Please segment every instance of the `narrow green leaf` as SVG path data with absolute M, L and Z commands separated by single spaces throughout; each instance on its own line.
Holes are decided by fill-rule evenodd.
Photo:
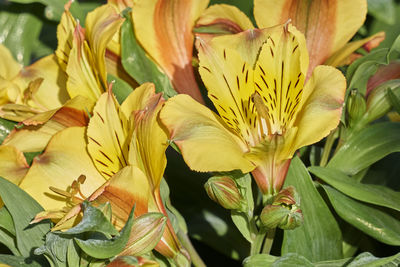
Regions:
M 368 252 L 364 252 L 357 256 L 352 262 L 347 265 L 347 267 L 368 267 L 395 266 L 399 266 L 400 264 L 400 253 L 398 253 L 392 256 L 383 258 L 378 258 Z
M 3 206 L 0 210 L 0 228 L 2 228 L 6 230 L 11 234 L 15 236 L 15 229 L 12 217 L 7 208 Z
M 314 166 L 309 168 L 310 172 L 314 174 L 324 181 L 337 189 L 343 193 L 351 197 L 361 201 L 369 203 L 394 209 L 400 212 L 400 192 L 397 192 L 387 187 L 378 185 L 363 184 L 356 181 L 338 170 Z
M 134 207 L 130 214 L 127 222 L 123 229 L 121 230 L 120 235 L 108 240 L 92 239 L 87 240 L 75 239 L 74 240 L 83 251 L 90 256 L 99 259 L 106 259 L 117 255 L 122 252 L 126 245 L 129 239 L 130 234 L 134 220 L 133 211 L 134 213 Z
M 80 261 L 79 250 L 80 252 L 79 248 L 72 239 L 71 239 L 69 243 L 68 242 L 67 255 L 67 262 L 68 266 L 80 266 L 79 263 Z
M 13 255 L 17 256 L 21 256 L 21 254 L 18 250 L 17 246 L 16 245 L 16 238 L 11 233 L 0 227 L 0 243 L 1 243 L 7 247 L 12 253 Z
M 83 207 L 84 211 L 82 220 L 74 227 L 64 232 L 64 234 L 69 235 L 73 235 L 88 232 L 99 232 L 104 234 L 111 239 L 111 235 L 119 235 L 119 233 L 107 218 L 100 210 L 95 207 L 91 206 L 88 202 L 83 202 Z
M 328 261 L 325 261 L 314 263 L 313 267 L 339 267 L 348 266 L 346 265 L 350 260 L 351 262 L 351 258 L 344 258 L 344 259 Z
M 391 245 L 400 246 L 400 221 L 397 220 L 381 210 L 370 205 L 364 204 L 361 202 L 350 198 L 329 186 L 325 185 L 323 187 L 327 193 L 330 201 L 335 210 L 341 218 L 360 230 L 381 242 Z
M 12 267 L 41 267 L 42 265 L 36 261 L 30 260 L 32 259 L 27 259 L 21 256 L 5 255 L 0 255 L 0 263 L 6 264 Z
M 247 215 L 242 212 L 241 212 L 233 210 L 231 212 L 231 216 L 232 220 L 237 228 L 246 240 L 252 243 L 253 241 L 251 234 L 250 228 L 248 220 L 246 216 Z
M 44 221 L 38 224 L 30 225 L 30 223 L 37 213 L 43 211 L 43 208 L 32 198 L 20 188 L 12 183 L 0 177 L 0 195 L 4 203 L 11 215 L 13 219 L 15 227 L 17 243 L 17 246 L 21 254 L 26 257 L 29 257 L 33 248 L 42 246 L 44 243 L 44 235 L 49 232 L 51 227 L 50 222 Z
M 335 219 L 331 213 L 328 207 L 314 186 L 313 182 L 306 168 L 299 158 L 294 157 L 289 169 L 285 184 L 285 186 L 291 185 L 295 187 L 300 196 L 300 205 L 304 218 L 304 224 L 293 230 L 288 230 L 284 231 L 284 237 L 282 247 L 282 254 L 285 255 L 289 253 L 296 253 L 305 257 L 313 262 L 340 259 L 342 256 L 342 236 L 338 225 Z
M 172 86 L 170 81 L 166 75 L 159 70 L 155 63 L 150 60 L 143 49 L 138 43 L 134 34 L 133 27 L 132 23 L 130 18 L 128 17 L 122 26 L 121 30 L 122 64 L 124 68 L 130 75 L 133 78 L 140 84 L 147 82 L 154 82 L 157 92 L 162 92 L 165 98 L 169 98 L 176 94 L 176 93 Z
M 0 145 L 8 135 L 14 128 L 16 124 L 16 123 L 0 118 Z
M 337 169 L 342 171 L 349 175 L 353 175 L 367 167 L 391 153 L 400 151 L 400 123 L 386 122 L 373 125 L 363 129 L 352 136 L 339 150 L 330 161 L 327 166 L 330 168 Z
M 41 7 L 34 5 L 25 6 L 12 4 L 6 6 L 2 5 L 2 9 L 0 12 L 0 37 L 1 43 L 8 47 L 16 60 L 20 63 L 26 65 L 30 64 L 32 50 L 38 41 L 38 39 L 42 25 L 42 21 L 32 13 L 41 11 Z

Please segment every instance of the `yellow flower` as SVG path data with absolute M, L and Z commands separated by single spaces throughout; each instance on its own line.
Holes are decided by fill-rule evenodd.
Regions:
M 36 221 L 51 218 L 59 221 L 54 229 L 62 229 L 69 228 L 77 222 L 81 210 L 80 203 L 87 199 L 96 205 L 108 202 L 112 205 L 114 224 L 118 227 L 123 227 L 133 206 L 136 205 L 135 216 L 154 211 L 162 213 L 168 217 L 167 213 L 160 195 L 160 185 L 166 165 L 165 151 L 168 146 L 167 136 L 162 128 L 158 118 L 159 111 L 164 103 L 161 93 L 155 94 L 154 84 L 146 83 L 134 90 L 120 106 L 111 91 L 102 94 L 95 105 L 92 116 L 87 127 L 69 127 L 56 133 L 50 140 L 44 153 L 34 159 L 31 167 L 27 170 L 26 162 L 20 158 L 24 157 L 9 146 L 0 146 L 0 158 L 6 158 L 8 154 L 13 156 L 12 161 L 5 166 L 0 168 L 0 173 L 5 173 L 5 178 L 18 182 L 20 187 L 41 204 L 46 211 L 36 216 Z M 186 254 L 173 230 L 171 222 L 168 220 L 162 239 L 156 247 L 157 251 L 170 258 L 183 260 L 181 256 Z
M 259 28 L 265 28 L 285 23 L 290 19 L 293 25 L 301 32 L 305 35 L 310 59 L 308 78 L 315 66 L 323 64 L 334 66 L 349 64 L 353 53 L 359 48 L 368 44 L 376 46 L 384 39 L 385 33 L 381 32 L 364 39 L 348 43 L 353 36 L 363 24 L 367 13 L 367 0 L 335 0 L 331 1 L 319 0 L 254 0 L 254 17 Z M 224 34 L 237 33 L 245 30 L 254 28 L 251 21 L 238 8 L 228 5 L 222 4 L 210 6 L 202 15 L 197 22 L 196 29 L 197 35 L 210 38 L 209 30 L 219 34 Z
M 220 115 L 213 112 L 186 95 L 179 95 L 168 100 L 160 115 L 162 121 L 169 130 L 172 140 L 178 145 L 186 162 L 191 169 L 198 171 L 230 171 L 238 169 L 245 173 L 252 171 L 257 184 L 265 195 L 278 193 L 284 181 L 290 160 L 297 149 L 319 141 L 339 124 L 346 85 L 345 77 L 333 67 L 325 66 L 316 67 L 310 79 L 305 83 L 308 66 L 308 56 L 304 36 L 290 24 L 262 30 L 250 30 L 234 35 L 227 35 L 215 38 L 209 43 L 199 41 L 200 74 L 208 90 L 208 95 Z

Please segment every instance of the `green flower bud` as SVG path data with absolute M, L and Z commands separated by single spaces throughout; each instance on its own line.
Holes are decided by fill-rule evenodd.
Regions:
M 160 213 L 153 212 L 147 213 L 135 219 L 133 224 L 128 242 L 124 250 L 120 255 L 131 255 L 136 256 L 144 254 L 152 250 L 157 244 L 160 240 L 164 232 L 164 229 L 167 221 L 167 217 Z
M 400 80 L 391 80 L 380 85 L 376 88 L 372 90 L 367 99 L 367 112 L 365 116 L 364 116 L 367 123 L 371 122 L 383 116 L 389 112 L 392 108 L 392 104 L 389 97 L 388 98 L 387 91 L 389 87 L 393 91 L 390 91 L 398 97 L 400 96 Z
M 349 122 L 350 126 L 354 125 L 357 121 L 359 121 L 361 117 L 365 114 L 366 110 L 366 102 L 364 96 L 360 93 L 359 93 L 357 89 L 352 89 L 349 95 L 347 102 L 347 111 L 349 118 Z
M 282 229 L 287 230 L 293 229 L 301 225 L 303 221 L 303 216 L 300 207 L 300 200 L 299 196 L 294 187 L 290 186 L 280 191 L 275 198 L 272 204 L 265 206 L 261 213 L 260 217 L 262 224 L 266 227 L 270 229 L 276 228 L 278 227 Z
M 242 205 L 243 198 L 234 180 L 229 177 L 225 176 L 223 177 L 212 177 L 208 180 L 204 186 L 206 191 L 208 195 L 211 199 L 219 204 L 223 207 L 227 209 L 241 209 Z

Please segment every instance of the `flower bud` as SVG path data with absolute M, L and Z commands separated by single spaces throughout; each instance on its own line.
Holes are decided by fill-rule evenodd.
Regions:
M 391 80 L 384 83 L 372 90 L 367 99 L 367 110 L 366 119 L 368 123 L 373 121 L 383 116 L 391 110 L 392 106 L 389 98 L 387 94 L 387 89 L 390 88 L 395 95 L 399 96 L 400 92 L 400 80 Z
M 287 230 L 293 229 L 301 225 L 303 221 L 303 216 L 300 207 L 300 199 L 294 187 L 290 186 L 280 191 L 275 198 L 272 204 L 265 206 L 261 213 L 260 218 L 263 225 L 268 228 L 271 229 L 278 227 L 282 229 Z
M 357 89 L 352 89 L 348 98 L 347 103 L 347 112 L 349 116 L 349 123 L 351 127 L 353 125 L 365 114 L 366 110 L 366 102 L 363 95 L 359 93 Z
M 234 180 L 229 177 L 225 176 L 223 177 L 212 177 L 208 180 L 204 186 L 206 191 L 208 195 L 211 199 L 219 204 L 223 207 L 227 209 L 241 209 L 242 205 L 242 196 Z
M 126 247 L 120 255 L 132 255 L 136 256 L 144 254 L 152 250 L 157 244 L 160 240 L 163 234 L 167 219 L 164 215 L 160 213 L 153 212 L 151 213 L 147 213 L 135 219 L 133 224 L 128 242 Z

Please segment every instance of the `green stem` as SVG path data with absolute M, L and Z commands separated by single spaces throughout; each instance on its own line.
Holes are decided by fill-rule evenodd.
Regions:
M 325 143 L 323 152 L 320 163 L 320 167 L 321 165 L 322 167 L 326 165 L 328 161 L 332 147 L 334 143 L 335 139 L 335 135 L 336 131 L 332 131 L 328 136 Z
M 265 235 L 267 231 L 265 227 L 262 227 L 258 232 L 251 246 L 251 248 L 250 255 L 254 255 L 259 254 L 265 237 Z
M 195 249 L 188 236 L 181 230 L 179 230 L 177 234 L 179 239 L 188 252 L 191 258 L 192 264 L 196 267 L 206 267 L 206 265 L 203 261 L 200 256 Z
M 271 250 L 274 239 L 275 234 L 276 230 L 276 228 L 275 228 L 268 231 L 266 239 L 264 243 L 264 245 L 262 251 L 263 254 L 269 254 Z

